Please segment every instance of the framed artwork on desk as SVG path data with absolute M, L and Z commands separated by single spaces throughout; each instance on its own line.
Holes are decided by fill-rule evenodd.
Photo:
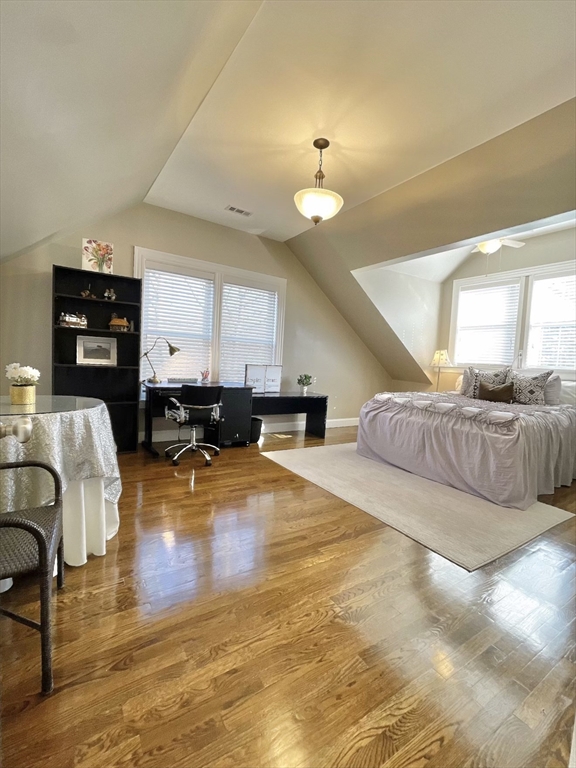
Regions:
M 261 394 L 269 392 L 279 392 L 281 383 L 282 365 L 262 365 L 246 364 L 245 371 L 245 384 L 252 387 L 255 394 Z

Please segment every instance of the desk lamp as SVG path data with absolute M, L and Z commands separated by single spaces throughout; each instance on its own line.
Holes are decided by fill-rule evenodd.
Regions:
M 180 351 L 180 348 L 173 345 L 164 337 L 157 337 L 150 348 L 145 352 L 141 355 L 140 360 L 145 357 L 152 368 L 153 376 L 148 378 L 147 381 L 150 383 L 157 384 L 161 382 L 161 380 L 157 375 L 151 360 L 149 356 L 155 347 L 159 340 L 163 340 L 167 343 L 168 347 L 169 353 L 171 357 Z

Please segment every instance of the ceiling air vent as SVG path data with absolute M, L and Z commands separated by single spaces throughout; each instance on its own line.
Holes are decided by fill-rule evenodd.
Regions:
M 252 212 L 247 211 L 234 206 L 228 205 L 225 208 L 225 210 L 229 211 L 236 214 L 246 217 L 252 216 Z

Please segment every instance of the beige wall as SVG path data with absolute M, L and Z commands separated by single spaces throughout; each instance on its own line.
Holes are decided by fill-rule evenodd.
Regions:
M 559 262 L 576 260 L 576 230 L 572 228 L 566 230 L 526 239 L 524 247 L 517 249 L 503 247 L 501 251 L 489 257 L 488 268 L 485 254 L 473 253 L 442 285 L 442 298 L 440 310 L 438 341 L 438 348 L 448 348 L 454 280 L 484 275 L 488 270 L 489 274 L 511 270 L 515 270 Z M 452 389 L 459 372 L 446 372 L 441 374 L 440 389 Z
M 385 267 L 357 272 L 353 274 L 364 290 L 421 368 L 427 370 L 436 348 L 442 287 L 439 283 L 412 275 L 404 274 Z
M 51 389 L 51 285 L 53 264 L 81 267 L 81 237 L 92 237 L 114 243 L 114 270 L 116 274 L 133 275 L 133 249 L 135 245 L 286 278 L 287 290 L 284 344 L 284 384 L 294 386 L 298 374 L 306 371 L 317 378 L 315 390 L 329 394 L 329 418 L 357 417 L 360 406 L 376 392 L 389 388 L 390 380 L 386 372 L 331 303 L 286 245 L 153 206 L 141 204 L 116 215 L 88 225 L 70 236 L 37 247 L 0 265 L 0 360 L 2 367 L 13 360 L 41 369 L 42 377 L 39 393 L 49 393 Z M 1 392 L 7 393 L 8 381 L 1 375 Z

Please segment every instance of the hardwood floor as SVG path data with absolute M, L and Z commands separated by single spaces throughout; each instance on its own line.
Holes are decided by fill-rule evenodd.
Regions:
M 84 568 L 67 568 L 65 590 L 54 599 L 55 691 L 49 698 L 40 694 L 38 633 L 1 617 L 0 644 L 3 679 L 3 762 L 4 768 L 126 766 L 162 768 L 378 768 L 557 768 L 567 765 L 574 718 L 576 567 L 576 517 L 483 569 L 470 573 L 262 456 L 255 447 L 226 449 L 209 469 L 196 457 L 186 457 L 178 468 L 143 454 L 122 456 L 121 530 L 103 559 L 92 557 Z M 3 602 L 32 616 L 39 610 L 35 586 L 23 582 L 4 596 Z M 283 449 L 323 443 L 300 435 L 285 440 L 266 436 L 264 450 Z M 574 486 L 555 496 L 555 503 L 576 512 Z M 355 429 L 332 429 L 326 442 L 354 441 Z

